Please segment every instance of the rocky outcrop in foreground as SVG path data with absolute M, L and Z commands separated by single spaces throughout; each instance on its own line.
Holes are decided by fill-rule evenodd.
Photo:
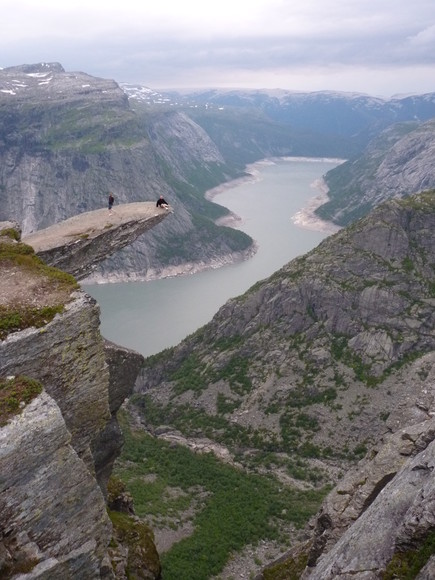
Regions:
M 113 462 L 119 454 L 123 440 L 116 416 L 117 411 L 132 389 L 143 358 L 140 354 L 105 341 L 100 333 L 99 308 L 94 299 L 78 289 L 73 279 L 32 259 L 29 246 L 17 242 L 13 224 L 7 223 L 0 226 L 0 265 L 2 272 L 0 283 L 0 509 L 0 576 L 5 579 L 24 574 L 27 579 L 116 578 L 108 549 L 112 538 L 112 524 L 108 514 L 105 499 Z M 144 546 L 139 551 L 142 555 L 134 577 L 158 578 L 159 572 L 158 558 L 151 540 L 147 535 L 146 546 L 153 563 L 153 575 L 146 570 Z M 41 386 L 32 395 L 21 386 L 27 381 Z M 121 579 L 133 571 L 127 569 Z
M 20 572 L 28 572 L 27 578 L 66 578 L 70 577 L 97 578 L 111 535 L 111 524 L 106 512 L 103 496 L 90 471 L 78 455 L 71 443 L 71 437 L 59 407 L 53 398 L 45 391 L 25 408 L 22 413 L 0 430 L 2 484 L 0 491 L 0 509 L 2 516 L 0 569 L 2 578 L 9 578 Z
M 76 279 L 81 280 L 90 275 L 93 270 L 115 252 L 133 243 L 140 235 L 149 230 L 164 220 L 171 212 L 157 208 L 153 202 L 127 204 L 119 206 L 110 212 L 106 208 L 80 214 L 42 230 L 36 232 L 25 237 L 23 241 L 33 247 L 37 255 L 47 264 L 58 268 L 73 275 Z
M 419 553 L 427 550 L 420 563 L 421 572 L 417 578 L 433 578 L 435 574 L 435 556 L 428 557 L 432 552 L 425 544 L 432 541 L 435 530 L 435 513 L 434 509 L 435 483 L 433 472 L 435 463 L 435 413 L 435 353 L 425 356 L 425 362 L 430 368 L 430 377 L 432 404 L 428 414 L 430 418 L 420 423 L 412 424 L 384 437 L 371 451 L 368 457 L 356 469 L 349 472 L 327 498 L 317 518 L 313 542 L 309 551 L 308 567 L 301 578 L 317 580 L 340 578 L 373 579 L 382 578 L 386 570 L 399 569 L 402 561 L 408 562 L 411 557 L 415 560 Z

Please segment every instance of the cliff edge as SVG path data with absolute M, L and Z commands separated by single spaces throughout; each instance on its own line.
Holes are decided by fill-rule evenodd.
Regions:
M 86 277 L 102 262 L 118 250 L 131 244 L 144 233 L 163 221 L 172 212 L 157 207 L 153 201 L 118 205 L 114 210 L 103 209 L 82 213 L 24 237 L 23 241 L 33 247 L 37 255 L 47 264 L 58 268 L 73 275 L 80 280 Z
M 130 573 L 127 560 L 122 573 L 115 571 L 113 544 L 109 555 L 109 544 L 115 534 L 106 506 L 107 486 L 113 462 L 121 450 L 123 440 L 115 414 L 131 390 L 144 358 L 139 354 L 105 341 L 99 330 L 99 308 L 95 300 L 84 293 L 71 275 L 49 266 L 36 256 L 31 246 L 22 243 L 15 223 L 2 222 L 0 229 L 0 405 L 0 577 L 5 578 L 124 578 Z M 154 545 L 149 541 L 136 577 L 158 578 L 160 567 Z M 63 254 L 68 255 L 68 243 Z

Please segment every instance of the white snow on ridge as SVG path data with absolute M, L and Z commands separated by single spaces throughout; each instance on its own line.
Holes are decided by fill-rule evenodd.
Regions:
M 46 72 L 42 72 L 30 73 L 26 73 L 27 76 L 37 78 L 42 78 L 47 77 L 50 73 L 50 71 Z
M 6 78 L 0 85 L 0 92 L 4 94 L 17 95 L 21 93 L 25 90 L 30 90 L 32 86 L 40 86 L 47 85 L 54 79 L 51 71 L 41 73 L 25 73 L 24 75 L 28 80 L 21 78 L 14 78 L 10 79 Z
M 118 83 L 128 97 L 133 98 L 137 100 L 149 103 L 160 104 L 166 104 L 170 103 L 170 99 L 164 97 L 159 93 L 147 87 L 139 85 L 133 85 L 126 83 Z

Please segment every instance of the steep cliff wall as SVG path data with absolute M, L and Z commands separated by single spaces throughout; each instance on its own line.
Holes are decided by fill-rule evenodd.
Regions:
M 131 390 L 144 358 L 139 354 L 104 341 L 99 330 L 99 307 L 93 299 L 78 289 L 73 278 L 45 265 L 35 258 L 30 247 L 16 241 L 17 232 L 11 223 L 0 225 L 0 445 L 0 577 L 11 578 L 26 572 L 26 578 L 115 578 L 107 547 L 112 537 L 112 524 L 106 510 L 105 497 L 113 463 L 121 450 L 123 439 L 115 414 Z M 41 386 L 32 396 L 18 389 L 17 384 L 30 380 Z M 152 542 L 147 536 L 146 545 L 153 554 L 155 577 L 159 574 Z M 142 546 L 143 561 L 146 555 Z
M 289 263 L 269 278 L 256 284 L 243 295 L 227 302 L 209 323 L 175 348 L 170 356 L 152 357 L 138 380 L 137 390 L 144 393 L 163 409 L 170 408 L 173 416 L 187 403 L 211 416 L 219 415 L 219 399 L 229 403 L 224 415 L 229 429 L 235 424 L 246 430 L 266 429 L 265 447 L 270 436 L 276 449 L 287 453 L 318 458 L 353 456 L 385 432 L 385 419 L 408 395 L 409 384 L 400 375 L 413 358 L 434 350 L 434 268 L 435 194 L 429 192 L 419 197 L 390 202 L 376 209 L 371 215 L 325 240 L 310 253 Z M 193 436 L 186 421 L 186 434 Z
M 130 108 L 126 95 L 114 81 L 96 78 L 81 72 L 65 72 L 59 64 L 25 66 L 0 70 L 0 219 L 19 221 L 24 236 L 81 213 L 107 207 L 108 191 L 115 194 L 115 205 L 139 202 L 155 202 L 162 193 L 176 211 L 177 219 L 167 221 L 147 234 L 104 266 L 96 268 L 98 275 L 121 279 L 127 275 L 143 278 L 158 274 L 167 266 L 177 267 L 186 262 L 198 262 L 202 266 L 213 259 L 222 258 L 231 261 L 238 252 L 249 249 L 252 240 L 245 234 L 216 226 L 212 219 L 225 213 L 224 209 L 204 199 L 204 190 L 228 179 L 238 171 L 226 164 L 216 146 L 203 130 L 184 114 L 176 111 L 140 115 Z M 174 243 L 170 252 L 162 251 L 166 240 Z
M 346 225 L 366 214 L 379 204 L 389 199 L 404 197 L 435 187 L 435 171 L 433 163 L 433 153 L 435 145 L 435 121 L 432 119 L 423 123 L 412 121 L 391 126 L 370 142 L 362 154 L 332 170 L 326 176 L 326 182 L 329 188 L 329 201 L 317 209 L 316 213 L 323 219 L 330 220 L 340 225 Z
M 94 468 L 91 450 L 92 443 L 97 435 L 104 427 L 110 417 L 108 393 L 109 370 L 105 360 L 104 343 L 99 331 L 99 309 L 94 300 L 83 293 L 78 293 L 69 304 L 64 307 L 66 311 L 41 329 L 30 328 L 11 335 L 0 344 L 0 372 L 2 376 L 15 375 L 25 375 L 40 381 L 49 395 L 57 402 L 72 438 L 72 445 L 79 456 L 92 472 Z
M 102 561 L 111 537 L 111 524 L 106 512 L 103 496 L 90 471 L 79 457 L 71 444 L 71 438 L 59 408 L 55 401 L 45 391 L 24 408 L 22 413 L 0 430 L 1 467 L 0 511 L 2 515 L 0 527 L 0 575 L 4 578 L 14 577 L 17 573 L 28 573 L 28 578 L 98 578 Z
M 262 453 L 268 455 L 264 468 L 289 481 L 283 462 L 325 470 L 331 482 L 340 482 L 327 499 L 313 529 L 313 538 L 290 554 L 288 560 L 264 572 L 264 579 L 300 577 L 307 562 L 306 577 L 315 580 L 342 578 L 380 579 L 401 562 L 418 554 L 426 568 L 421 578 L 430 578 L 435 527 L 433 511 L 433 470 L 435 394 L 434 384 L 435 320 L 435 192 L 431 191 L 382 204 L 369 215 L 327 239 L 307 255 L 294 260 L 238 298 L 228 301 L 210 322 L 169 352 L 148 359 L 137 383 L 137 395 L 130 405 L 156 437 L 176 436 L 180 443 L 184 438 L 191 447 L 207 438 L 209 446 L 250 469 L 253 455 L 261 462 Z

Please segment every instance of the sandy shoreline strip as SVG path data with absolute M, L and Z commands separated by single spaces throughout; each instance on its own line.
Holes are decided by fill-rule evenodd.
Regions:
M 204 195 L 206 200 L 213 201 L 216 196 L 223 192 L 234 188 L 247 182 L 254 182 L 260 180 L 260 173 L 259 166 L 266 164 L 263 162 L 256 162 L 245 167 L 245 174 L 239 177 L 229 181 L 223 183 L 211 189 L 206 191 Z
M 311 200 L 309 201 L 307 205 L 290 217 L 292 222 L 299 227 L 306 229 L 325 232 L 330 234 L 335 233 L 341 229 L 341 227 L 333 223 L 321 219 L 315 214 L 315 210 L 329 200 L 328 193 L 328 188 L 323 178 L 314 181 L 310 186 L 320 191 L 320 193 Z

